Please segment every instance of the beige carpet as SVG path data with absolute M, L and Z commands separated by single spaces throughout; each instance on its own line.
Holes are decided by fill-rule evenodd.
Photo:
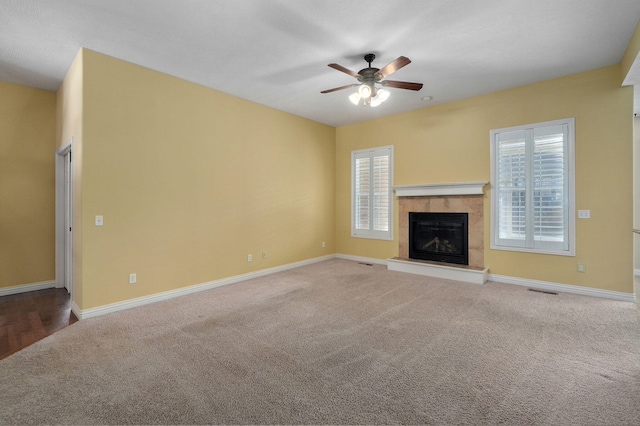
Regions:
M 640 425 L 640 316 L 637 304 L 563 294 L 551 295 L 530 292 L 524 288 L 493 283 L 473 285 L 406 274 L 344 260 L 332 260 L 201 293 L 79 322 L 0 362 L 0 424 L 421 424 Z

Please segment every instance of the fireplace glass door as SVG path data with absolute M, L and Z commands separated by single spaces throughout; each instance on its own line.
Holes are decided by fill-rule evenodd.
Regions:
M 436 213 L 410 212 L 409 217 L 409 258 L 456 264 L 468 265 L 468 213 Z

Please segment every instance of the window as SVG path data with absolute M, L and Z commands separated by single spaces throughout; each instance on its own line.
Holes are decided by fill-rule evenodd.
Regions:
M 393 158 L 393 146 L 371 149 L 352 152 L 352 236 L 356 237 L 393 240 Z
M 567 119 L 491 131 L 492 202 L 491 207 L 491 249 L 498 249 L 575 256 L 574 119 Z

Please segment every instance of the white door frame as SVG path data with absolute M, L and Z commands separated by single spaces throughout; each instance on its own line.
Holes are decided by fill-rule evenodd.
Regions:
M 56 152 L 55 165 L 55 266 L 56 288 L 67 288 L 73 302 L 73 287 L 72 278 L 73 274 L 72 251 L 72 245 L 71 241 L 67 239 L 67 216 L 73 217 L 73 201 L 67 204 L 65 171 L 67 155 L 72 152 L 73 137 L 61 147 Z M 72 167 L 69 167 L 69 173 L 68 177 L 70 185 L 69 192 L 73 200 L 73 191 L 72 187 L 73 177 Z

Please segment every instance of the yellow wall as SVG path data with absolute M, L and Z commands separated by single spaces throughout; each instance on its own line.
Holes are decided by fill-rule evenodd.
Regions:
M 485 194 L 485 264 L 493 274 L 625 292 L 633 292 L 632 217 L 632 119 L 633 91 L 631 87 L 620 88 L 620 66 L 617 65 L 385 118 L 338 128 L 336 134 L 336 252 L 344 254 L 382 259 L 398 256 L 397 216 L 395 242 L 350 238 L 350 154 L 352 150 L 394 144 L 395 185 L 404 185 L 472 181 L 490 181 L 490 155 L 489 132 L 494 129 L 572 117 L 576 123 L 576 193 L 577 209 L 591 209 L 591 219 L 577 221 L 577 257 L 542 255 L 490 250 L 490 194 Z M 577 262 L 587 263 L 587 273 L 576 273 Z
M 54 261 L 54 202 L 55 198 L 54 167 L 56 93 L 0 82 L 0 288 L 51 281 L 55 280 Z
M 83 66 L 82 180 L 82 299 L 76 301 L 82 310 L 107 304 L 334 253 L 335 205 L 335 129 L 84 49 Z M 104 227 L 93 226 L 95 215 L 104 215 Z M 136 273 L 138 282 L 134 286 L 128 283 L 129 273 Z M 253 254 L 253 262 L 247 262 L 247 254 Z
M 82 296 L 82 206 L 81 202 L 82 186 L 82 152 L 83 98 L 83 50 L 80 50 L 65 77 L 62 84 L 57 93 L 57 110 L 56 151 L 72 141 L 73 199 L 73 244 L 73 288 L 72 293 L 75 304 L 80 307 Z

